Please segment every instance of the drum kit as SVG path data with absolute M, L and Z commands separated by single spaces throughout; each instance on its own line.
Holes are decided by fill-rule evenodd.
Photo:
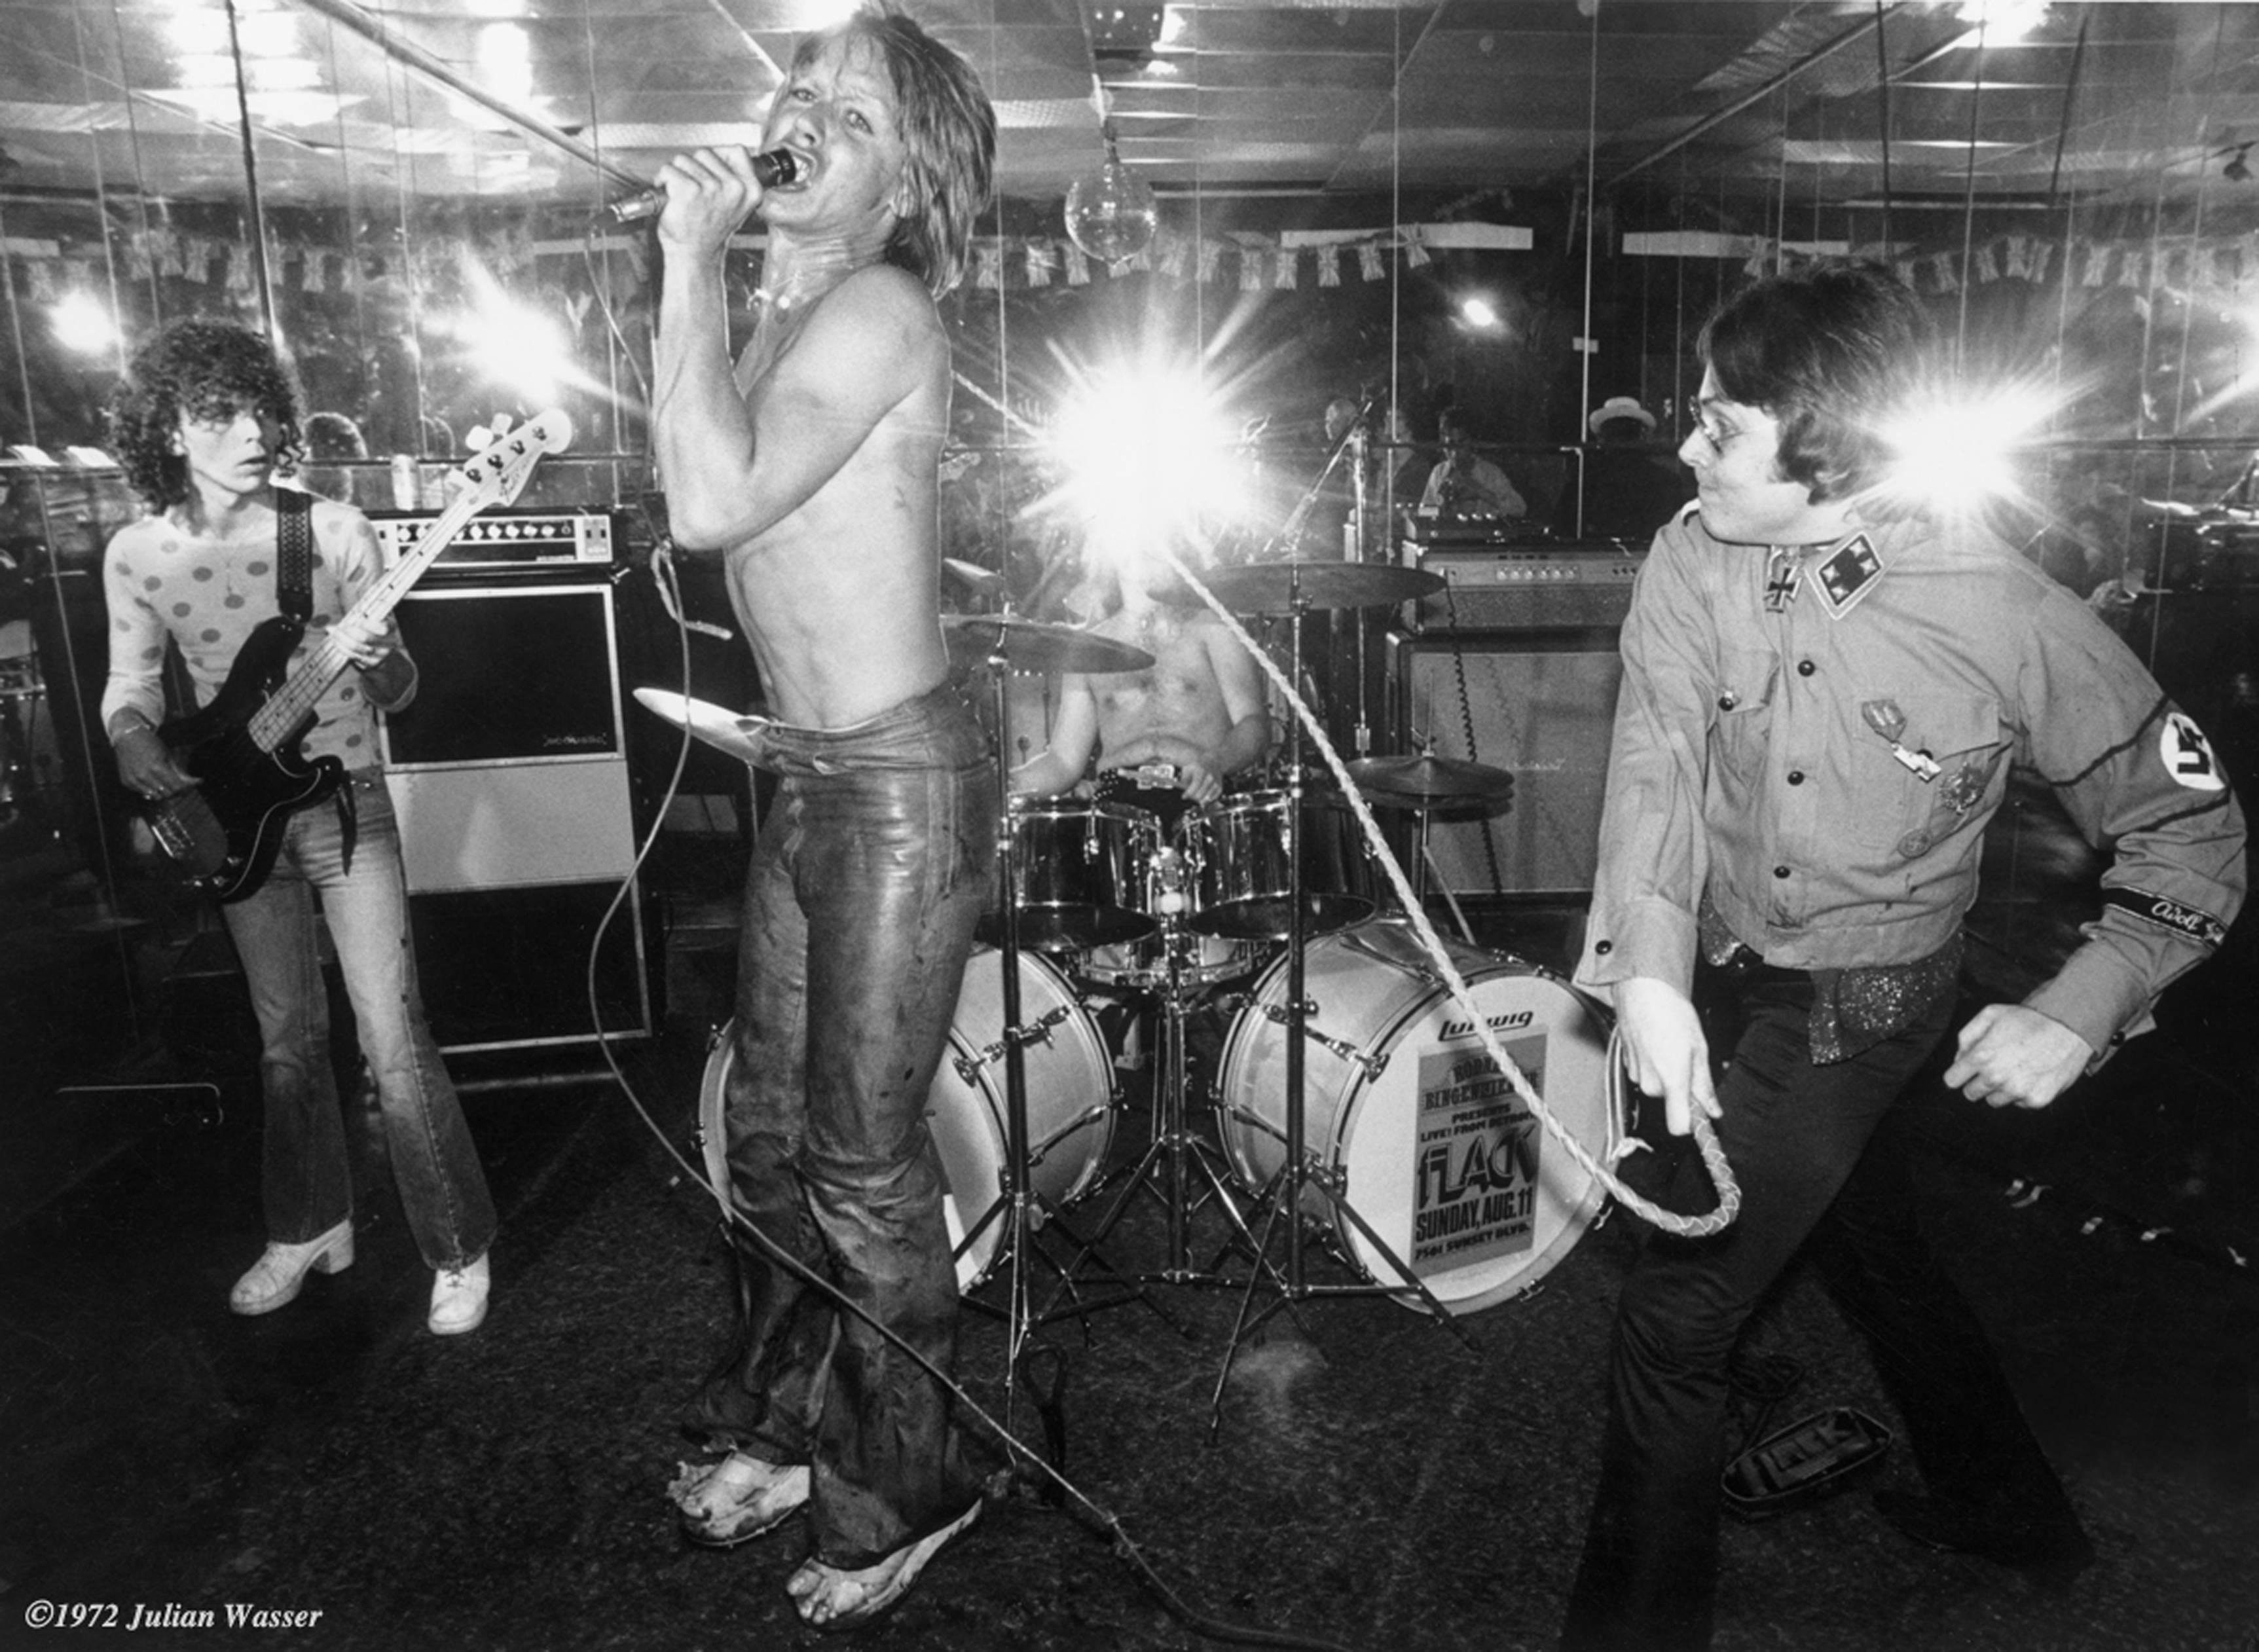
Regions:
M 1008 1384 L 1036 1327 L 1130 1300 L 1153 1304 L 1148 1285 L 1227 1285 L 1245 1290 L 1232 1349 L 1271 1312 L 1319 1295 L 1376 1294 L 1428 1311 L 1444 1325 L 1527 1290 L 1575 1244 L 1603 1201 L 1597 1180 L 1550 1146 L 1390 897 L 1345 798 L 1305 787 L 1301 723 L 1291 721 L 1282 783 L 1188 809 L 1169 830 L 1148 810 L 1106 799 L 1013 797 L 1000 764 L 997 914 L 971 959 L 927 1112 L 948 1188 L 945 1208 L 965 1292 L 1007 1274 Z M 1603 1012 L 1543 968 L 1467 943 L 1450 950 L 1481 1015 L 1556 1116 L 1598 1157 L 1615 1145 Z M 944 616 L 953 662 L 987 672 L 1001 750 L 1012 751 L 1006 681 L 1015 673 L 1129 672 L 1150 667 L 1152 656 L 1114 638 L 1005 614 Z M 1286 616 L 1298 682 L 1303 617 L 1313 609 L 1395 605 L 1441 585 L 1434 574 L 1374 564 L 1293 562 L 1228 567 L 1209 577 L 1210 590 L 1234 614 Z M 1513 776 L 1477 764 L 1425 756 L 1360 759 L 1346 771 L 1369 806 L 1416 814 L 1422 874 L 1429 813 L 1509 801 Z M 1106 1175 L 1120 1102 L 1093 1000 L 1122 993 L 1153 1010 L 1153 1130 L 1138 1164 Z M 1211 1084 L 1213 1134 L 1194 1129 L 1187 1074 L 1186 1022 L 1202 1008 L 1232 1013 Z M 1142 1191 L 1166 1213 L 1166 1257 L 1158 1270 L 1123 1271 L 1103 1250 Z M 705 1149 L 718 1196 L 727 1200 L 720 1118 L 732 1046 L 716 1042 L 701 1095 Z M 644 702 L 722 748 L 745 750 L 730 713 L 638 691 Z M 1303 1266 L 1306 1229 L 1361 1277 L 1350 1285 L 1313 1285 Z M 1194 1214 L 1213 1203 L 1229 1229 L 1210 1263 L 1191 1256 Z M 1063 1213 L 1113 1189 L 1093 1231 L 1078 1234 Z M 1057 1274 L 1054 1293 L 1039 1307 L 1030 1280 L 1038 1263 Z M 1041 1248 L 1056 1232 L 1072 1247 L 1064 1264 Z M 1250 1318 L 1258 1285 L 1276 1300 Z

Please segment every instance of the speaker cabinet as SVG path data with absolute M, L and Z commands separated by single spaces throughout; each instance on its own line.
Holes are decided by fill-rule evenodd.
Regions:
M 487 1050 L 648 1036 L 654 1030 L 652 954 L 639 888 L 633 884 L 637 819 L 622 709 L 613 589 L 606 583 L 422 587 L 397 610 L 403 637 L 419 668 L 419 693 L 408 708 L 386 718 L 382 738 L 389 785 L 398 811 L 424 1003 L 443 1050 Z M 591 952 L 599 1014 L 589 1015 Z M 597 929 L 618 897 L 599 950 Z
M 1511 804 L 1503 814 L 1442 811 L 1431 818 L 1429 847 L 1441 886 L 1458 894 L 1589 894 L 1593 886 L 1610 737 L 1621 666 L 1614 629 L 1471 637 L 1390 637 L 1392 724 L 1407 751 L 1428 741 L 1438 757 L 1474 761 L 1513 773 L 1516 782 Z

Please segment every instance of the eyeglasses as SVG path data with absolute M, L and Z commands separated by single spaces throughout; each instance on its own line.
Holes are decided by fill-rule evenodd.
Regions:
M 1706 405 L 1700 408 L 1692 434 L 1700 437 L 1714 453 L 1722 454 L 1729 444 L 1746 432 L 1739 426 L 1720 420 L 1713 409 Z

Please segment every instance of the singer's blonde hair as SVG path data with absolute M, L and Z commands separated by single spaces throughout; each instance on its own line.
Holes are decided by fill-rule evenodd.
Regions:
M 950 290 L 964 275 L 976 220 L 988 203 L 993 186 L 996 124 L 993 106 L 971 64 L 885 0 L 876 0 L 833 28 L 803 39 L 795 52 L 791 69 L 797 73 L 828 40 L 864 41 L 875 49 L 887 67 L 900 112 L 912 207 L 899 221 L 886 251 L 887 260 L 918 277 L 937 298 Z

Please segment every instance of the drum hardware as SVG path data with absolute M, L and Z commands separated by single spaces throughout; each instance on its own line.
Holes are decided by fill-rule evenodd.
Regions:
M 1406 1258 L 1431 1293 L 1458 1315 L 1523 1294 L 1574 1245 L 1605 1207 L 1601 1182 L 1571 1158 L 1557 1160 L 1535 1117 L 1489 1058 L 1466 1009 L 1456 1000 L 1405 915 L 1391 915 L 1311 943 L 1307 968 L 1324 1029 L 1310 1028 L 1305 1110 L 1315 1186 L 1303 1214 L 1329 1230 L 1334 1250 L 1407 1308 L 1422 1306 L 1398 1257 Z M 1542 1092 L 1546 1107 L 1597 1159 L 1608 1157 L 1620 1136 L 1610 1085 L 1606 1014 L 1593 1001 L 1543 970 L 1507 956 L 1446 943 L 1480 1016 Z M 1251 1183 L 1274 1174 L 1284 1156 L 1282 975 L 1275 965 L 1256 986 L 1257 1013 L 1236 1022 L 1218 1067 L 1219 1108 L 1235 1172 Z
M 1153 1136 L 1091 1235 L 1090 1247 L 1102 1243 L 1128 1213 L 1132 1199 L 1142 1190 L 1157 1197 L 1166 1214 L 1166 1256 L 1160 1271 L 1140 1278 L 1177 1285 L 1225 1286 L 1236 1282 L 1215 1268 L 1195 1269 L 1191 1259 L 1191 1222 L 1200 1206 L 1211 1201 L 1224 1214 L 1241 1244 L 1252 1248 L 1255 1242 L 1234 1200 L 1219 1150 L 1189 1129 L 1184 1024 L 1195 986 L 1181 967 L 1189 946 L 1200 938 L 1171 915 L 1163 918 L 1163 979 L 1155 995 L 1160 1022 L 1159 1049 L 1156 1051 Z M 1070 1263 L 1062 1288 L 1073 1280 L 1087 1257 L 1080 1254 Z M 1204 1193 L 1194 1186 L 1194 1176 L 1206 1182 Z
M 1320 1007 L 1314 1001 L 1307 1001 L 1301 1007 L 1306 1038 L 1347 1061 L 1356 1062 L 1363 1067 L 1368 1079 L 1378 1079 L 1387 1068 L 1389 1057 L 1386 1051 L 1375 1056 L 1364 1051 L 1351 1043 L 1314 1030 L 1308 1025 L 1308 1019 L 1320 1013 Z M 1288 1010 L 1281 1006 L 1260 1005 L 1259 1013 L 1275 1024 L 1285 1026 L 1292 1017 Z
M 1424 911 L 1431 874 L 1436 871 L 1430 845 L 1431 819 L 1437 809 L 1497 803 L 1500 809 L 1481 808 L 1483 813 L 1503 812 L 1514 795 L 1514 778 L 1510 772 L 1466 760 L 1437 758 L 1424 750 L 1416 757 L 1361 760 L 1348 766 L 1361 794 L 1378 807 L 1417 812 L 1416 850 L 1411 875 L 1415 897 Z M 1437 879 L 1463 941 L 1473 944 L 1473 935 L 1464 914 L 1446 880 Z
M 1353 817 L 1333 799 L 1322 797 L 1300 806 L 1293 849 L 1286 828 L 1287 813 L 1297 807 L 1291 789 L 1273 788 L 1222 798 L 1186 818 L 1185 830 L 1192 837 L 1187 852 L 1199 886 L 1192 926 L 1201 933 L 1251 940 L 1283 942 L 1295 910 L 1308 929 L 1328 933 L 1361 921 L 1377 907 L 1373 864 Z M 1286 858 L 1291 852 L 1301 864 L 1301 896 L 1297 903 Z M 1308 869 L 1322 863 L 1322 878 L 1314 887 Z
M 1049 1046 L 1052 1029 L 1075 1014 L 1075 1007 L 1070 1003 L 1059 1005 L 1025 1026 L 1006 1028 L 999 1039 L 971 1054 L 960 1054 L 952 1057 L 952 1065 L 958 1075 L 967 1085 L 977 1083 L 984 1068 L 1006 1054 L 1008 1043 L 1015 1043 L 1023 1048 L 1038 1043 Z
M 1094 1245 L 1076 1236 L 1056 1207 L 1033 1188 L 1026 1055 L 1029 1038 L 1022 1018 L 1019 869 L 1009 833 L 999 832 L 1001 1014 L 1006 1136 L 998 1173 L 999 1197 L 990 1214 L 1002 1223 L 998 1247 L 1006 1252 L 1006 1300 L 1001 1314 L 1006 1323 L 1005 1425 L 1008 1431 L 1023 1357 L 1039 1325 L 1055 1317 L 1080 1316 L 1127 1301 L 1141 1302 L 1182 1333 L 1185 1328 L 1134 1281 L 1107 1263 L 1108 1273 L 1122 1288 L 1116 1294 L 1096 1300 L 1072 1294 L 1077 1276 L 1035 1247 L 1036 1235 L 1054 1224 L 1077 1242 L 1077 1267 L 1094 1255 Z M 998 751 L 996 803 L 1000 822 L 1013 817 L 1008 768 L 1001 754 L 1010 750 L 1008 681 L 1013 672 L 1071 671 L 1095 674 L 1148 669 L 1155 663 L 1150 652 L 1068 627 L 1022 620 L 1008 613 L 995 616 L 944 616 L 944 635 L 953 657 L 974 651 L 991 678 Z M 1057 1308 L 1058 1293 L 1040 1314 L 1034 1309 L 1030 1277 L 1030 1264 L 1039 1259 L 1054 1269 L 1072 1301 Z
M 1008 613 L 995 615 L 944 615 L 944 638 L 953 665 L 986 666 L 1001 676 L 1008 673 L 1108 674 L 1151 669 L 1154 656 L 1130 644 L 1072 626 L 1023 619 Z
M 1284 977 L 1284 1131 L 1281 1163 L 1262 1186 L 1255 1203 L 1265 1211 L 1261 1231 L 1247 1239 L 1251 1262 L 1241 1304 L 1210 1406 L 1210 1435 L 1220 1430 L 1224 1389 L 1241 1345 L 1275 1312 L 1320 1296 L 1398 1294 L 1405 1286 L 1314 1285 L 1306 1276 L 1305 1195 L 1314 1192 L 1336 1218 L 1363 1233 L 1372 1250 L 1419 1296 L 1436 1321 L 1472 1349 L 1475 1343 L 1429 1289 L 1370 1227 L 1342 1190 L 1329 1185 L 1308 1151 L 1306 1132 L 1307 892 L 1301 849 L 1304 760 L 1302 721 L 1298 716 L 1290 723 L 1285 836 L 1289 891 L 1285 958 L 1273 969 Z M 1215 596 L 1235 611 L 1283 612 L 1289 619 L 1291 681 L 1300 681 L 1306 616 L 1314 608 L 1350 608 L 1410 601 L 1442 586 L 1438 575 L 1377 564 L 1286 563 L 1220 569 L 1210 580 Z M 1269 1261 L 1273 1233 L 1284 1222 L 1284 1269 Z M 1277 1294 L 1261 1311 L 1254 1311 L 1256 1289 L 1266 1281 Z
M 1003 574 L 962 559 L 944 557 L 942 560 L 943 569 L 956 580 L 977 601 L 1006 593 L 1009 587 Z
M 1046 950 L 1108 946 L 1140 939 L 1151 934 L 1156 921 L 1147 915 L 1144 885 L 1159 851 L 1159 825 L 1148 812 L 1125 804 L 1068 798 L 1014 798 L 1007 808 L 1001 846 L 1015 875 L 1021 943 Z M 989 939 L 1002 919 L 999 917 L 987 928 Z
M 984 945 L 970 957 L 948 1036 L 948 1047 L 930 1086 L 924 1111 L 944 1181 L 944 1214 L 960 1292 L 969 1292 L 989 1278 L 1001 1250 L 1006 1206 L 1000 1193 L 1007 1136 L 1001 1036 L 1002 979 L 1000 953 Z M 1022 999 L 1051 1006 L 1037 1015 L 1040 1036 L 1022 1039 L 1031 1065 L 1027 1183 L 1044 1200 L 1065 1206 L 1093 1191 L 1112 1142 L 1115 1096 L 1106 1045 L 1080 995 L 1043 955 L 1030 951 L 1020 959 Z M 699 1138 L 713 1192 L 729 1221 L 726 1093 L 736 1059 L 729 1027 L 711 1039 L 701 1098 Z

